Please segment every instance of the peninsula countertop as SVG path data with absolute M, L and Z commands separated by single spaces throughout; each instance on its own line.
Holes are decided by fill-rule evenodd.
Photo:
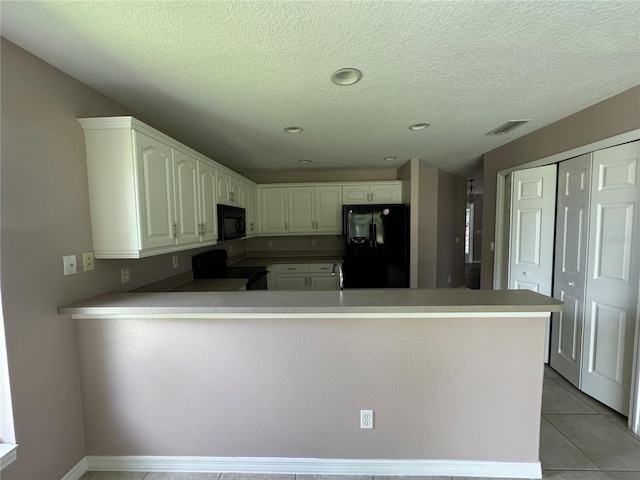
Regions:
M 105 317 L 116 318 L 157 317 L 168 318 L 191 317 L 214 318 L 235 316 L 262 317 L 283 315 L 305 317 L 319 316 L 334 317 L 400 317 L 409 316 L 432 317 L 457 315 L 468 316 L 486 316 L 491 313 L 501 314 L 510 313 L 536 316 L 562 310 L 562 302 L 527 290 L 411 289 L 371 289 L 365 290 L 288 292 L 282 291 L 189 292 L 125 293 L 105 294 L 58 308 L 58 314 L 70 314 L 75 318 L 90 318 Z

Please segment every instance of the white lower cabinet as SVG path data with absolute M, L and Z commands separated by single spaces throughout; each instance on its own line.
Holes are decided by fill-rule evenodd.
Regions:
M 276 279 L 277 290 L 294 291 L 310 290 L 321 291 L 325 291 L 338 290 L 338 277 L 332 275 L 333 263 L 319 263 L 317 264 L 279 264 L 275 265 Z

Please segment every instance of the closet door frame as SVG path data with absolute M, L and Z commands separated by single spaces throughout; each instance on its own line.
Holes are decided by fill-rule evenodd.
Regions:
M 496 180 L 496 210 L 495 214 L 496 224 L 493 243 L 494 259 L 494 268 L 493 289 L 500 289 L 508 288 L 502 275 L 505 262 L 508 262 L 509 248 L 508 242 L 504 242 L 504 230 L 506 226 L 504 221 L 505 201 L 505 182 L 507 175 L 513 171 L 555 163 L 598 150 L 607 148 L 634 141 L 640 140 L 640 128 L 628 132 L 539 159 L 530 163 L 507 169 L 498 172 Z M 636 322 L 630 406 L 628 426 L 636 435 L 640 435 L 640 322 Z

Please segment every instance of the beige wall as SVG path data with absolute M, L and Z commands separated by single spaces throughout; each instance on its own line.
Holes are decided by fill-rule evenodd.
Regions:
M 438 207 L 437 226 L 437 235 L 436 288 L 455 288 L 464 284 L 465 280 L 464 238 L 465 228 L 466 190 L 466 178 L 451 174 L 440 170 L 437 176 L 437 203 Z
M 311 170 L 301 171 L 297 170 L 285 171 L 259 172 L 247 173 L 246 177 L 257 183 L 284 183 L 307 182 L 336 182 L 359 181 L 378 181 L 397 180 L 396 169 L 346 169 L 344 170 Z
M 234 319 L 101 319 L 77 321 L 87 455 L 172 455 L 406 459 L 444 459 L 537 462 L 543 370 L 544 318 L 506 318 L 366 319 L 340 318 Z M 359 430 L 360 409 L 374 409 L 374 430 Z
M 490 248 L 490 243 L 495 241 L 496 178 L 499 171 L 525 164 L 636 129 L 640 128 L 640 85 L 619 94 L 489 152 L 484 154 L 484 188 L 482 267 L 481 280 L 482 288 L 492 288 L 494 255 Z
M 419 159 L 411 159 L 400 168 L 397 172 L 397 178 L 402 181 L 402 202 L 409 205 L 410 228 L 409 249 L 409 271 L 410 288 L 418 288 L 419 266 L 418 260 L 419 256 L 419 235 L 420 215 L 419 192 L 419 179 L 418 177 Z
M 438 171 L 421 162 L 418 173 L 419 179 L 419 198 L 420 216 L 418 230 L 418 288 L 436 288 L 437 256 L 437 242 L 438 238 L 437 234 L 438 216 Z
M 483 194 L 478 194 L 474 202 L 474 207 L 473 230 L 472 234 L 473 242 L 473 256 L 472 261 L 480 261 L 481 259 L 482 248 L 483 210 Z
M 178 254 L 181 267 L 172 269 L 170 255 L 128 261 L 96 260 L 95 271 L 64 277 L 62 271 L 62 256 L 92 251 L 83 132 L 75 118 L 93 116 L 132 115 L 130 111 L 8 42 L 2 38 L 1 65 L 2 128 L 1 149 L 1 230 L 2 298 L 15 424 L 16 439 L 19 444 L 18 460 L 1 473 L 3 480 L 22 479 L 37 480 L 60 479 L 85 453 L 75 323 L 55 313 L 58 306 L 109 291 L 128 290 L 190 269 L 192 251 Z M 120 268 L 125 265 L 130 267 L 132 282 L 123 286 L 120 281 Z

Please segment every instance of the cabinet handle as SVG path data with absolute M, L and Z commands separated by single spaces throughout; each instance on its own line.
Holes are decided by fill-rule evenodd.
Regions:
M 173 226 L 173 237 L 176 238 L 177 238 L 177 223 L 174 223 Z
M 206 225 L 204 224 L 202 224 L 202 235 L 205 235 L 206 231 Z
M 575 286 L 575 283 L 571 281 L 569 283 L 568 281 L 568 286 Z
M 285 222 L 285 230 L 288 231 L 288 222 Z
M 287 268 L 287 270 L 296 270 L 296 268 L 294 267 L 290 267 L 292 268 Z

